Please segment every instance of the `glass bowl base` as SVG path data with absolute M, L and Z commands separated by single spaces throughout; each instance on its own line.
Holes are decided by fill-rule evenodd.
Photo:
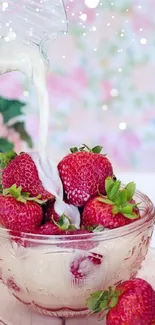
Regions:
M 40 325 L 44 324 L 45 325 L 79 325 L 79 320 L 81 325 L 99 325 L 100 323 L 96 317 L 82 316 L 82 311 L 79 317 L 69 318 L 63 318 L 51 317 L 39 314 L 40 310 L 34 311 L 27 306 L 25 306 L 21 303 L 9 293 L 7 287 L 0 283 L 0 290 L 1 294 L 0 299 L 0 325 Z M 147 256 L 145 261 L 144 261 L 141 269 L 138 273 L 138 277 L 143 278 L 149 282 L 155 289 L 155 248 L 150 248 Z M 65 316 L 65 314 L 61 316 Z

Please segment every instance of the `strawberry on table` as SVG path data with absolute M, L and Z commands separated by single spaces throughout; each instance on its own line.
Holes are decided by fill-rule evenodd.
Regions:
M 116 289 L 114 290 L 110 288 L 109 291 L 100 291 L 92 293 L 90 297 L 87 300 L 87 304 L 89 309 L 94 313 L 101 313 L 108 312 L 106 318 L 106 325 L 155 325 L 155 292 L 149 283 L 142 279 L 136 279 L 127 281 L 116 287 Z
M 101 146 L 97 146 L 92 149 L 89 148 L 85 145 L 78 150 L 76 147 L 71 149 L 71 153 L 69 154 L 60 161 L 58 165 L 59 174 L 63 184 L 65 194 L 69 203 L 80 207 L 84 205 L 89 199 L 97 195 L 98 191 L 103 194 L 105 194 L 105 179 L 109 176 L 113 177 L 113 169 L 111 164 L 107 157 L 101 153 L 102 148 Z
M 46 191 L 43 186 L 41 181 L 39 178 L 38 172 L 36 166 L 34 162 L 28 153 L 20 153 L 18 156 L 15 152 L 11 151 L 11 152 L 4 153 L 0 153 L 0 166 L 3 170 L 2 171 L 2 187 L 5 188 L 9 188 L 14 184 L 18 185 L 17 186 L 17 187 L 21 186 L 23 192 L 29 192 L 30 196 L 34 197 L 40 194 L 42 199 L 52 199 L 53 195 Z
M 140 218 L 139 210 L 134 200 L 133 201 L 133 196 L 135 192 L 135 183 L 131 182 L 121 189 L 121 182 L 108 177 L 105 182 L 105 185 L 107 196 L 100 195 L 88 201 L 84 208 L 82 216 L 82 223 L 85 227 L 89 229 L 90 227 L 94 228 L 101 225 L 105 228 L 111 229 L 121 227 L 125 225 L 129 224 Z
M 14 185 L 8 189 L 4 190 L 4 194 L 0 194 L 0 225 L 12 231 L 32 233 L 40 226 L 43 219 L 43 211 L 40 203 L 43 203 L 37 198 L 30 198 L 28 193 L 21 193 L 21 187 L 17 187 Z

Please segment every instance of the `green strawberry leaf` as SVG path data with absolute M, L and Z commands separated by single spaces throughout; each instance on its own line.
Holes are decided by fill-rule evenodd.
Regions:
M 102 197 L 98 197 L 97 200 L 100 202 L 106 203 L 107 204 L 114 205 L 114 202 L 110 200 L 105 197 L 106 198 Z
M 127 201 L 130 201 L 133 197 L 135 193 L 136 188 L 136 184 L 133 182 L 128 183 L 125 187 L 125 188 L 127 191 Z
M 72 147 L 74 148 L 70 148 L 71 153 L 73 153 L 78 152 L 78 148 L 76 147 Z
M 3 116 L 4 123 L 6 123 L 10 120 L 16 117 L 21 115 L 22 113 L 22 109 L 25 104 L 26 103 L 21 102 L 17 100 L 13 100 L 5 99 L 1 97 L 0 98 L 0 112 Z
M 102 300 L 103 294 L 104 296 L 104 291 L 102 290 L 98 291 L 97 291 L 91 294 L 92 295 L 88 298 L 87 299 L 87 307 L 92 311 L 94 312 L 92 313 L 97 313 L 101 310 L 100 307 L 100 303 Z
M 120 212 L 124 214 L 132 214 L 133 212 L 133 208 L 136 206 L 131 204 L 130 205 L 126 205 L 126 206 L 120 208 Z
M 59 218 L 58 222 L 55 221 L 53 217 L 52 216 L 52 220 L 56 226 L 57 225 L 61 230 L 74 230 L 77 228 L 73 225 L 72 225 L 71 221 L 65 214 L 61 214 L 63 215 Z
M 101 152 L 103 148 L 102 146 L 98 145 L 93 148 L 92 149 L 93 154 L 94 153 L 99 153 L 97 154 L 101 153 Z
M 47 200 L 41 200 L 41 195 L 39 195 L 35 197 L 29 197 L 30 193 L 26 192 L 22 192 L 22 188 L 21 186 L 17 187 L 16 184 L 14 184 L 9 188 L 3 189 L 3 195 L 10 195 L 16 199 L 16 200 L 20 202 L 25 203 L 28 201 L 34 201 L 38 203 L 39 204 L 43 204 L 47 202 Z
M 92 148 L 92 149 L 85 144 L 81 144 L 83 145 L 79 148 L 76 147 L 70 148 L 71 153 L 74 153 L 80 151 L 86 151 L 94 153 L 99 153 L 97 154 L 101 153 L 101 152 L 103 148 L 102 146 L 98 145 Z
M 114 181 L 111 177 L 107 177 L 105 181 L 105 189 L 107 194 L 108 194 L 113 186 L 114 182 Z
M 25 141 L 28 144 L 29 148 L 33 148 L 33 143 L 31 138 L 25 129 L 25 127 L 24 122 L 17 122 L 10 127 L 13 128 L 14 128 L 16 132 L 18 132 L 20 136 L 21 140 Z
M 120 291 L 116 290 L 117 291 L 112 291 L 111 296 L 110 302 L 109 303 L 109 307 L 112 308 L 113 308 L 117 305 L 120 294 Z
M 69 218 L 64 214 L 59 218 L 58 224 L 59 226 L 62 230 L 67 230 L 69 227 L 71 223 Z
M 105 229 L 104 226 L 100 225 L 99 225 L 93 229 L 93 231 L 94 233 L 103 231 Z
M 119 191 L 118 195 L 117 195 L 115 199 L 114 197 L 114 201 L 115 205 L 119 206 L 124 205 L 127 201 L 127 191 L 128 190 L 124 189 L 120 191 Z
M 14 184 L 9 188 L 7 188 L 3 190 L 3 194 L 6 195 L 10 194 L 12 196 L 17 199 L 21 196 L 22 187 L 21 186 L 17 187 L 16 184 Z
M 2 168 L 2 169 L 6 167 L 12 159 L 13 159 L 18 155 L 13 151 L 9 151 L 5 153 L 0 152 L 0 168 Z
M 120 291 L 116 290 L 114 290 L 111 288 L 110 287 L 108 291 L 104 291 L 102 290 L 92 293 L 88 299 L 87 297 L 87 307 L 94 313 L 98 313 L 102 311 L 108 310 L 116 306 L 117 303 L 120 295 L 121 294 Z
M 113 204 L 112 212 L 114 215 L 120 212 L 120 208 L 118 206 L 114 205 Z
M 114 200 L 115 197 L 118 197 L 116 196 L 120 194 L 118 194 L 119 192 L 119 191 L 121 183 L 120 181 L 113 181 L 113 185 L 110 189 L 108 193 L 107 191 L 107 195 L 110 200 Z
M 139 215 L 138 215 L 134 213 L 131 214 L 123 213 L 124 216 L 129 219 L 134 220 L 139 218 Z
M 6 139 L 6 138 L 1 137 L 0 140 L 0 152 L 7 152 L 13 150 L 14 146 L 14 144 Z

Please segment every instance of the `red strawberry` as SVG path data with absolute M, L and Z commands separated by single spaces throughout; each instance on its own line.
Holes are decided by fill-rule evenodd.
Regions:
M 35 233 L 37 234 L 44 235 L 49 235 L 47 236 L 54 235 L 60 235 L 64 234 L 64 231 L 59 228 L 58 226 L 51 222 L 48 222 L 44 224 L 39 228 L 37 229 Z
M 44 218 L 45 222 L 48 222 L 54 220 L 57 222 L 59 220 L 60 216 L 55 212 L 54 206 L 54 202 L 55 201 L 51 200 L 47 202 L 47 204 L 44 209 Z
M 111 289 L 108 291 L 99 291 L 92 294 L 90 298 L 88 298 L 87 303 L 89 309 L 96 313 L 100 312 L 104 310 L 108 310 L 106 321 L 106 325 L 151 325 L 155 324 L 155 292 L 149 283 L 142 279 L 135 279 L 133 280 L 127 281 L 116 287 L 115 292 Z
M 75 280 L 84 279 L 87 277 L 93 272 L 94 268 L 98 267 L 102 262 L 103 256 L 99 254 L 93 253 L 88 254 L 90 255 L 84 256 L 80 256 L 72 261 L 70 268 L 70 270 Z
M 8 152 L 10 153 L 0 153 L 0 157 L 1 167 L 3 168 L 2 175 L 2 187 L 5 188 L 9 188 L 14 184 L 18 185 L 17 186 L 17 187 L 21 186 L 23 192 L 29 192 L 31 197 L 32 196 L 34 197 L 39 195 L 43 199 L 48 199 L 53 198 L 53 195 L 46 191 L 43 186 L 41 181 L 40 181 L 37 169 L 35 164 L 29 155 L 30 154 L 24 153 L 19 154 L 21 155 L 17 155 L 13 152 Z
M 14 184 L 11 188 L 6 191 L 6 195 L 1 194 L 0 197 L 0 224 L 4 227 L 10 229 L 11 231 L 18 232 L 34 232 L 36 228 L 38 228 L 40 225 L 42 221 L 43 217 L 43 213 L 42 208 L 37 202 L 31 200 L 34 198 L 29 198 L 27 193 L 25 193 L 25 196 L 21 194 L 21 187 L 17 188 Z M 11 193 L 13 196 L 9 195 Z
M 67 197 L 69 203 L 79 207 L 84 205 L 89 199 L 97 195 L 98 191 L 103 194 L 105 194 L 105 179 L 109 176 L 113 176 L 113 171 L 112 166 L 108 158 L 101 154 L 102 147 L 97 146 L 91 150 L 85 146 L 81 148 L 79 153 L 77 148 L 70 149 L 72 153 L 68 155 L 61 160 L 58 165 L 59 174 L 62 181 L 65 193 Z M 84 151 L 85 147 L 90 151 L 88 152 Z
M 120 190 L 120 185 L 121 185 L 120 181 L 115 181 L 108 177 L 105 182 L 106 186 L 107 197 L 99 196 L 92 199 L 85 204 L 84 210 L 82 216 L 82 223 L 86 228 L 95 227 L 101 225 L 107 228 L 111 229 L 123 226 L 133 222 L 139 218 L 140 218 L 139 210 L 138 209 L 132 198 L 134 194 L 135 190 L 135 184 L 132 182 L 127 185 L 124 189 Z
M 9 289 L 17 292 L 20 292 L 21 290 L 17 285 L 14 280 L 15 279 L 11 278 L 7 280 L 7 285 Z

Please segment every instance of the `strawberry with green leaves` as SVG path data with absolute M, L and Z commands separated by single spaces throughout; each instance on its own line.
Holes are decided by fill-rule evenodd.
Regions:
M 79 150 L 76 147 L 71 149 L 71 153 L 66 156 L 59 162 L 58 167 L 59 174 L 64 188 L 65 194 L 69 203 L 79 207 L 84 206 L 89 199 L 96 196 L 98 192 L 105 194 L 105 179 L 109 176 L 113 177 L 113 169 L 111 164 L 107 157 L 101 153 L 102 148 L 101 146 L 97 146 L 91 149 L 84 144 Z
M 2 188 L 10 188 L 15 183 L 17 187 L 21 186 L 24 193 L 25 192 L 29 192 L 30 196 L 34 197 L 40 195 L 42 199 L 54 199 L 53 195 L 46 191 L 43 186 L 41 181 L 39 178 L 38 172 L 36 166 L 34 162 L 28 153 L 21 153 L 18 155 L 13 151 L 5 153 L 0 153 L 0 167 L 2 170 Z
M 43 212 L 42 208 L 40 204 L 45 202 L 40 200 L 39 196 L 35 198 L 29 197 L 29 193 L 22 193 L 21 187 L 17 188 L 15 184 L 8 189 L 4 189 L 3 194 L 0 194 L 0 225 L 10 230 L 10 231 L 32 233 L 41 225 L 43 218 Z
M 106 319 L 106 325 L 155 325 L 155 292 L 152 287 L 149 283 L 142 279 L 136 279 L 127 281 L 117 286 L 114 291 L 111 287 L 108 292 L 102 290 L 92 293 L 90 297 L 87 300 L 87 305 L 90 310 L 94 313 L 99 313 L 105 315 L 107 312 Z
M 125 225 L 129 224 L 140 218 L 139 210 L 133 199 L 135 191 L 135 183 L 131 182 L 121 189 L 121 182 L 117 180 L 113 180 L 112 178 L 108 177 L 105 182 L 105 185 L 107 196 L 100 195 L 88 201 L 84 208 L 82 216 L 82 225 L 88 229 L 91 227 L 94 228 L 101 225 L 105 228 L 111 229 L 121 227 Z

